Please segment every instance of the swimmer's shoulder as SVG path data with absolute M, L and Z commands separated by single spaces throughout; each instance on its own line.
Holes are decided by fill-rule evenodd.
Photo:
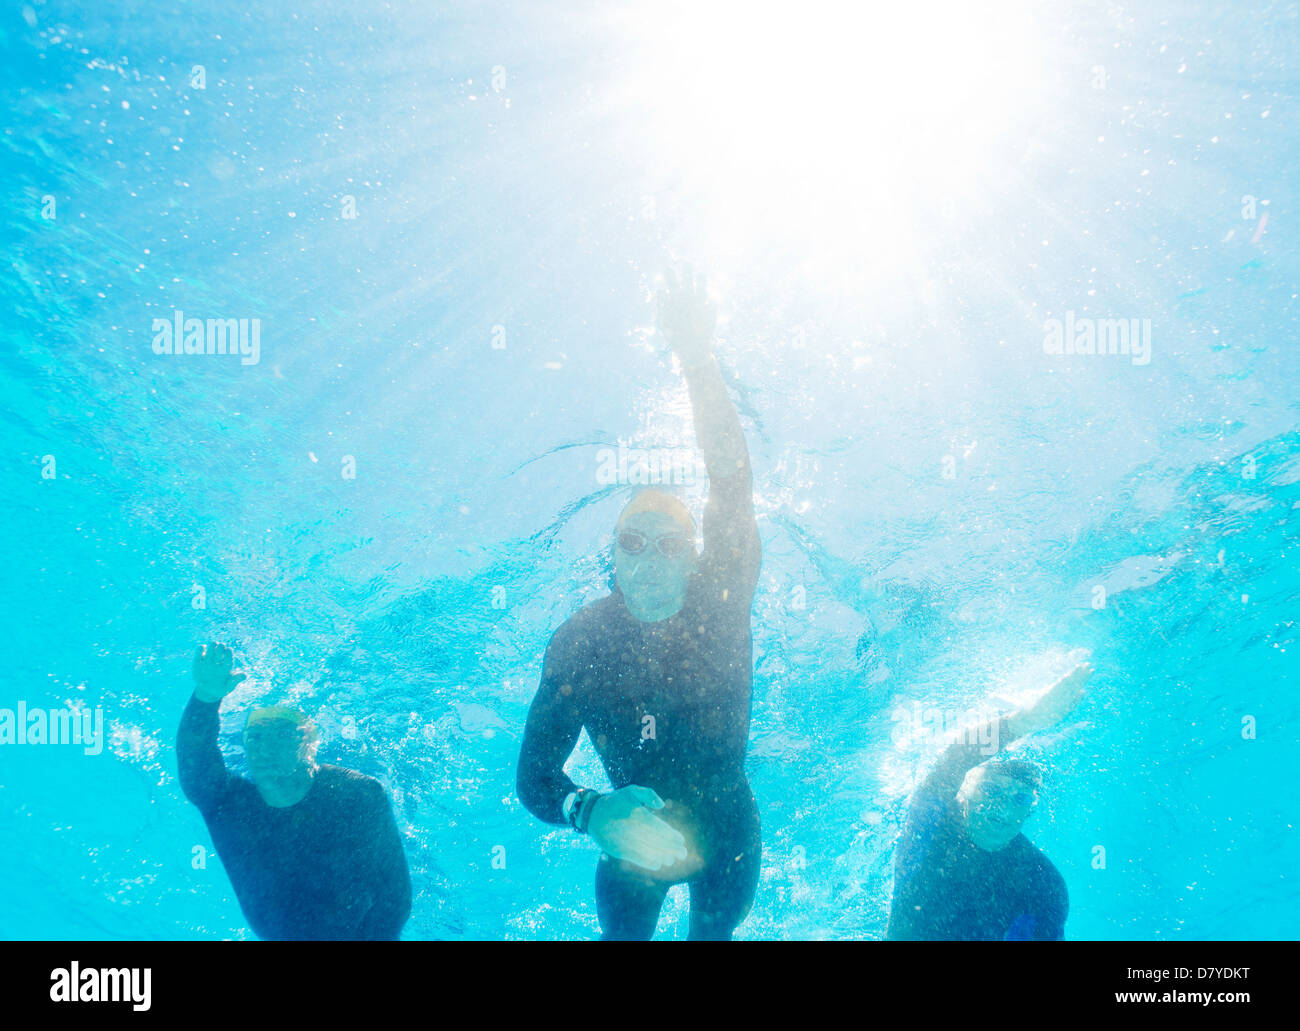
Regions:
M 616 633 L 629 618 L 620 595 L 610 593 L 584 606 L 572 615 L 554 631 L 549 648 L 556 654 L 568 654 L 573 655 L 592 650 L 593 646 L 607 640 L 610 635 Z
M 319 786 L 325 788 L 339 802 L 375 803 L 380 802 L 386 804 L 387 795 L 382 785 L 377 779 L 350 768 L 328 764 L 319 764 L 315 775 Z
M 1022 843 L 1022 862 L 1033 875 L 1029 879 L 1035 886 L 1037 894 L 1046 898 L 1064 900 L 1068 898 L 1067 887 L 1063 876 L 1055 865 L 1040 849 L 1021 834 L 1018 843 Z

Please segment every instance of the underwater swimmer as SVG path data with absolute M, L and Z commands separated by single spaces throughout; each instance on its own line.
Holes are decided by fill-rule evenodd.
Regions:
M 596 877 L 597 910 L 604 940 L 650 939 L 670 884 L 686 882 L 690 892 L 690 938 L 728 939 L 747 913 L 757 884 L 761 849 L 758 813 L 744 770 L 750 715 L 752 672 L 751 603 L 761 558 L 753 507 L 749 456 L 738 417 L 723 383 L 711 343 L 716 316 L 705 289 L 688 272 L 681 283 L 671 274 L 659 300 L 659 328 L 677 355 L 687 382 L 697 434 L 710 479 L 703 523 L 703 551 L 697 553 L 695 521 L 681 500 L 664 491 L 645 489 L 628 501 L 615 526 L 613 593 L 583 608 L 556 630 L 547 649 L 541 683 L 529 712 L 518 768 L 519 799 L 540 819 L 588 834 L 602 850 Z M 605 795 L 573 783 L 563 768 L 585 727 L 615 790 Z
M 218 746 L 219 710 L 222 699 L 246 677 L 242 672 L 232 672 L 232 650 L 214 643 L 198 649 L 194 663 L 195 688 L 182 719 L 177 744 L 181 787 L 202 813 L 248 923 L 259 938 L 271 940 L 397 939 L 410 913 L 411 896 L 408 867 L 387 796 L 379 782 L 354 771 L 314 761 L 320 740 L 306 715 L 284 705 L 255 709 L 248 717 L 243 736 L 251 781 L 227 771 Z
M 989 742 L 995 751 L 1017 739 L 1057 723 L 1077 707 L 1093 667 L 1081 662 L 1028 708 L 967 732 L 947 749 L 911 801 L 908 816 L 895 853 L 895 881 L 887 937 L 892 940 L 1062 940 L 1068 909 L 1068 891 L 1057 868 L 1019 832 L 1038 801 L 1042 780 L 1038 767 L 1023 759 L 988 758 Z

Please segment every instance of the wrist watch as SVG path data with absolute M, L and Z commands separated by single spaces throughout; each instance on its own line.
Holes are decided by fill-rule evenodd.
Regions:
M 580 788 L 575 792 L 568 793 L 562 804 L 562 813 L 567 823 L 580 833 L 586 833 L 592 807 L 601 796 L 599 792 L 586 788 Z

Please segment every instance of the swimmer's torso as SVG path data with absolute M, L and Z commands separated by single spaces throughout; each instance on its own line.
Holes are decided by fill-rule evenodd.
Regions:
M 696 843 L 705 862 L 747 832 L 754 804 L 743 769 L 749 729 L 752 679 L 752 646 L 748 596 L 724 595 L 705 563 L 691 581 L 683 608 L 674 617 L 655 623 L 640 623 L 630 615 L 619 593 L 603 598 L 575 614 L 555 635 L 550 670 L 563 703 L 572 706 L 595 746 L 614 789 L 633 784 L 652 788 L 671 806 L 662 815 Z
M 922 796 L 915 800 L 895 852 L 895 883 L 888 934 L 891 940 L 1059 940 L 1063 935 L 1069 897 L 1062 877 L 1053 864 L 1020 833 L 1002 850 L 992 853 L 979 849 L 964 835 L 955 800 Z
M 578 615 L 591 630 L 578 634 L 573 686 L 586 728 L 615 787 L 633 783 L 653 787 L 663 796 L 708 803 L 716 796 L 735 789 L 743 778 L 743 765 L 749 730 L 752 655 L 748 624 L 730 625 L 689 598 L 678 615 L 655 624 L 640 624 L 631 617 L 619 596 L 612 594 Z
M 219 731 L 218 704 L 190 699 L 178 735 L 179 772 L 184 793 L 200 809 L 249 925 L 260 938 L 279 940 L 391 939 L 398 937 L 410 911 L 410 881 L 403 850 L 386 793 L 377 781 L 352 770 L 326 764 L 319 765 L 307 796 L 291 807 L 268 807 L 251 781 L 227 772 L 217 742 Z
M 531 706 L 520 754 L 517 789 L 526 808 L 549 823 L 564 823 L 561 801 L 578 787 L 563 768 L 585 727 L 614 789 L 635 785 L 653 789 L 671 807 L 660 814 L 697 845 L 706 862 L 758 850 L 759 816 L 743 770 L 750 723 L 752 664 L 751 603 L 760 565 L 760 545 L 752 511 L 748 463 L 733 477 L 712 482 L 704 522 L 704 550 L 691 576 L 682 609 L 669 619 L 647 624 L 634 619 L 618 591 L 579 610 L 556 630 L 547 649 L 541 683 Z

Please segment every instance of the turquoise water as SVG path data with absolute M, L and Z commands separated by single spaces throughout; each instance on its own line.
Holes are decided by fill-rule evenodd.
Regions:
M 998 116 L 981 172 L 944 197 L 871 178 L 908 146 L 870 128 L 913 87 L 862 97 L 817 151 L 791 157 L 806 194 L 723 191 L 698 167 L 731 167 L 718 155 L 672 151 L 652 134 L 654 47 L 601 5 L 318 5 L 238 14 L 225 5 L 11 5 L 3 21 L 4 167 L 3 510 L 8 567 L 0 600 L 7 659 L 0 706 L 101 708 L 107 741 L 101 755 L 64 745 L 0 747 L 0 935 L 9 938 L 250 938 L 219 860 L 195 870 L 192 850 L 211 841 L 176 782 L 173 742 L 199 640 L 234 644 L 251 676 L 227 707 L 225 755 L 238 768 L 238 714 L 262 700 L 289 700 L 313 714 L 326 736 L 321 758 L 380 778 L 393 798 L 416 893 L 406 938 L 572 938 L 596 934 L 593 846 L 532 819 L 513 795 L 520 734 L 551 631 L 604 588 L 603 548 L 628 487 L 600 481 L 602 447 L 693 448 L 685 387 L 650 333 L 653 277 L 683 258 L 708 270 L 723 313 L 717 348 L 751 448 L 764 563 L 754 607 L 755 677 L 749 772 L 764 824 L 763 880 L 739 938 L 883 937 L 896 838 L 910 789 L 940 747 L 898 714 L 1015 705 L 1089 648 L 1098 674 L 1072 719 L 1024 745 L 1048 770 L 1044 802 L 1025 830 L 1068 881 L 1071 938 L 1184 939 L 1294 938 L 1300 906 L 1295 808 L 1300 496 L 1295 226 L 1300 15 L 1295 4 L 1078 5 L 1036 15 L 1040 85 Z M 259 318 L 260 360 L 154 354 L 154 318 Z M 1064 316 L 1151 320 L 1151 359 L 1046 353 L 1043 325 Z M 685 897 L 673 890 L 658 934 L 685 937 Z M 572 775 L 600 787 L 599 765 L 584 738 Z M 848 158 L 830 147 L 861 134 L 872 146 Z M 835 196 L 833 171 L 857 178 L 856 192 Z M 853 74 L 806 102 L 830 106 Z M 704 478 L 684 490 L 698 514 Z

